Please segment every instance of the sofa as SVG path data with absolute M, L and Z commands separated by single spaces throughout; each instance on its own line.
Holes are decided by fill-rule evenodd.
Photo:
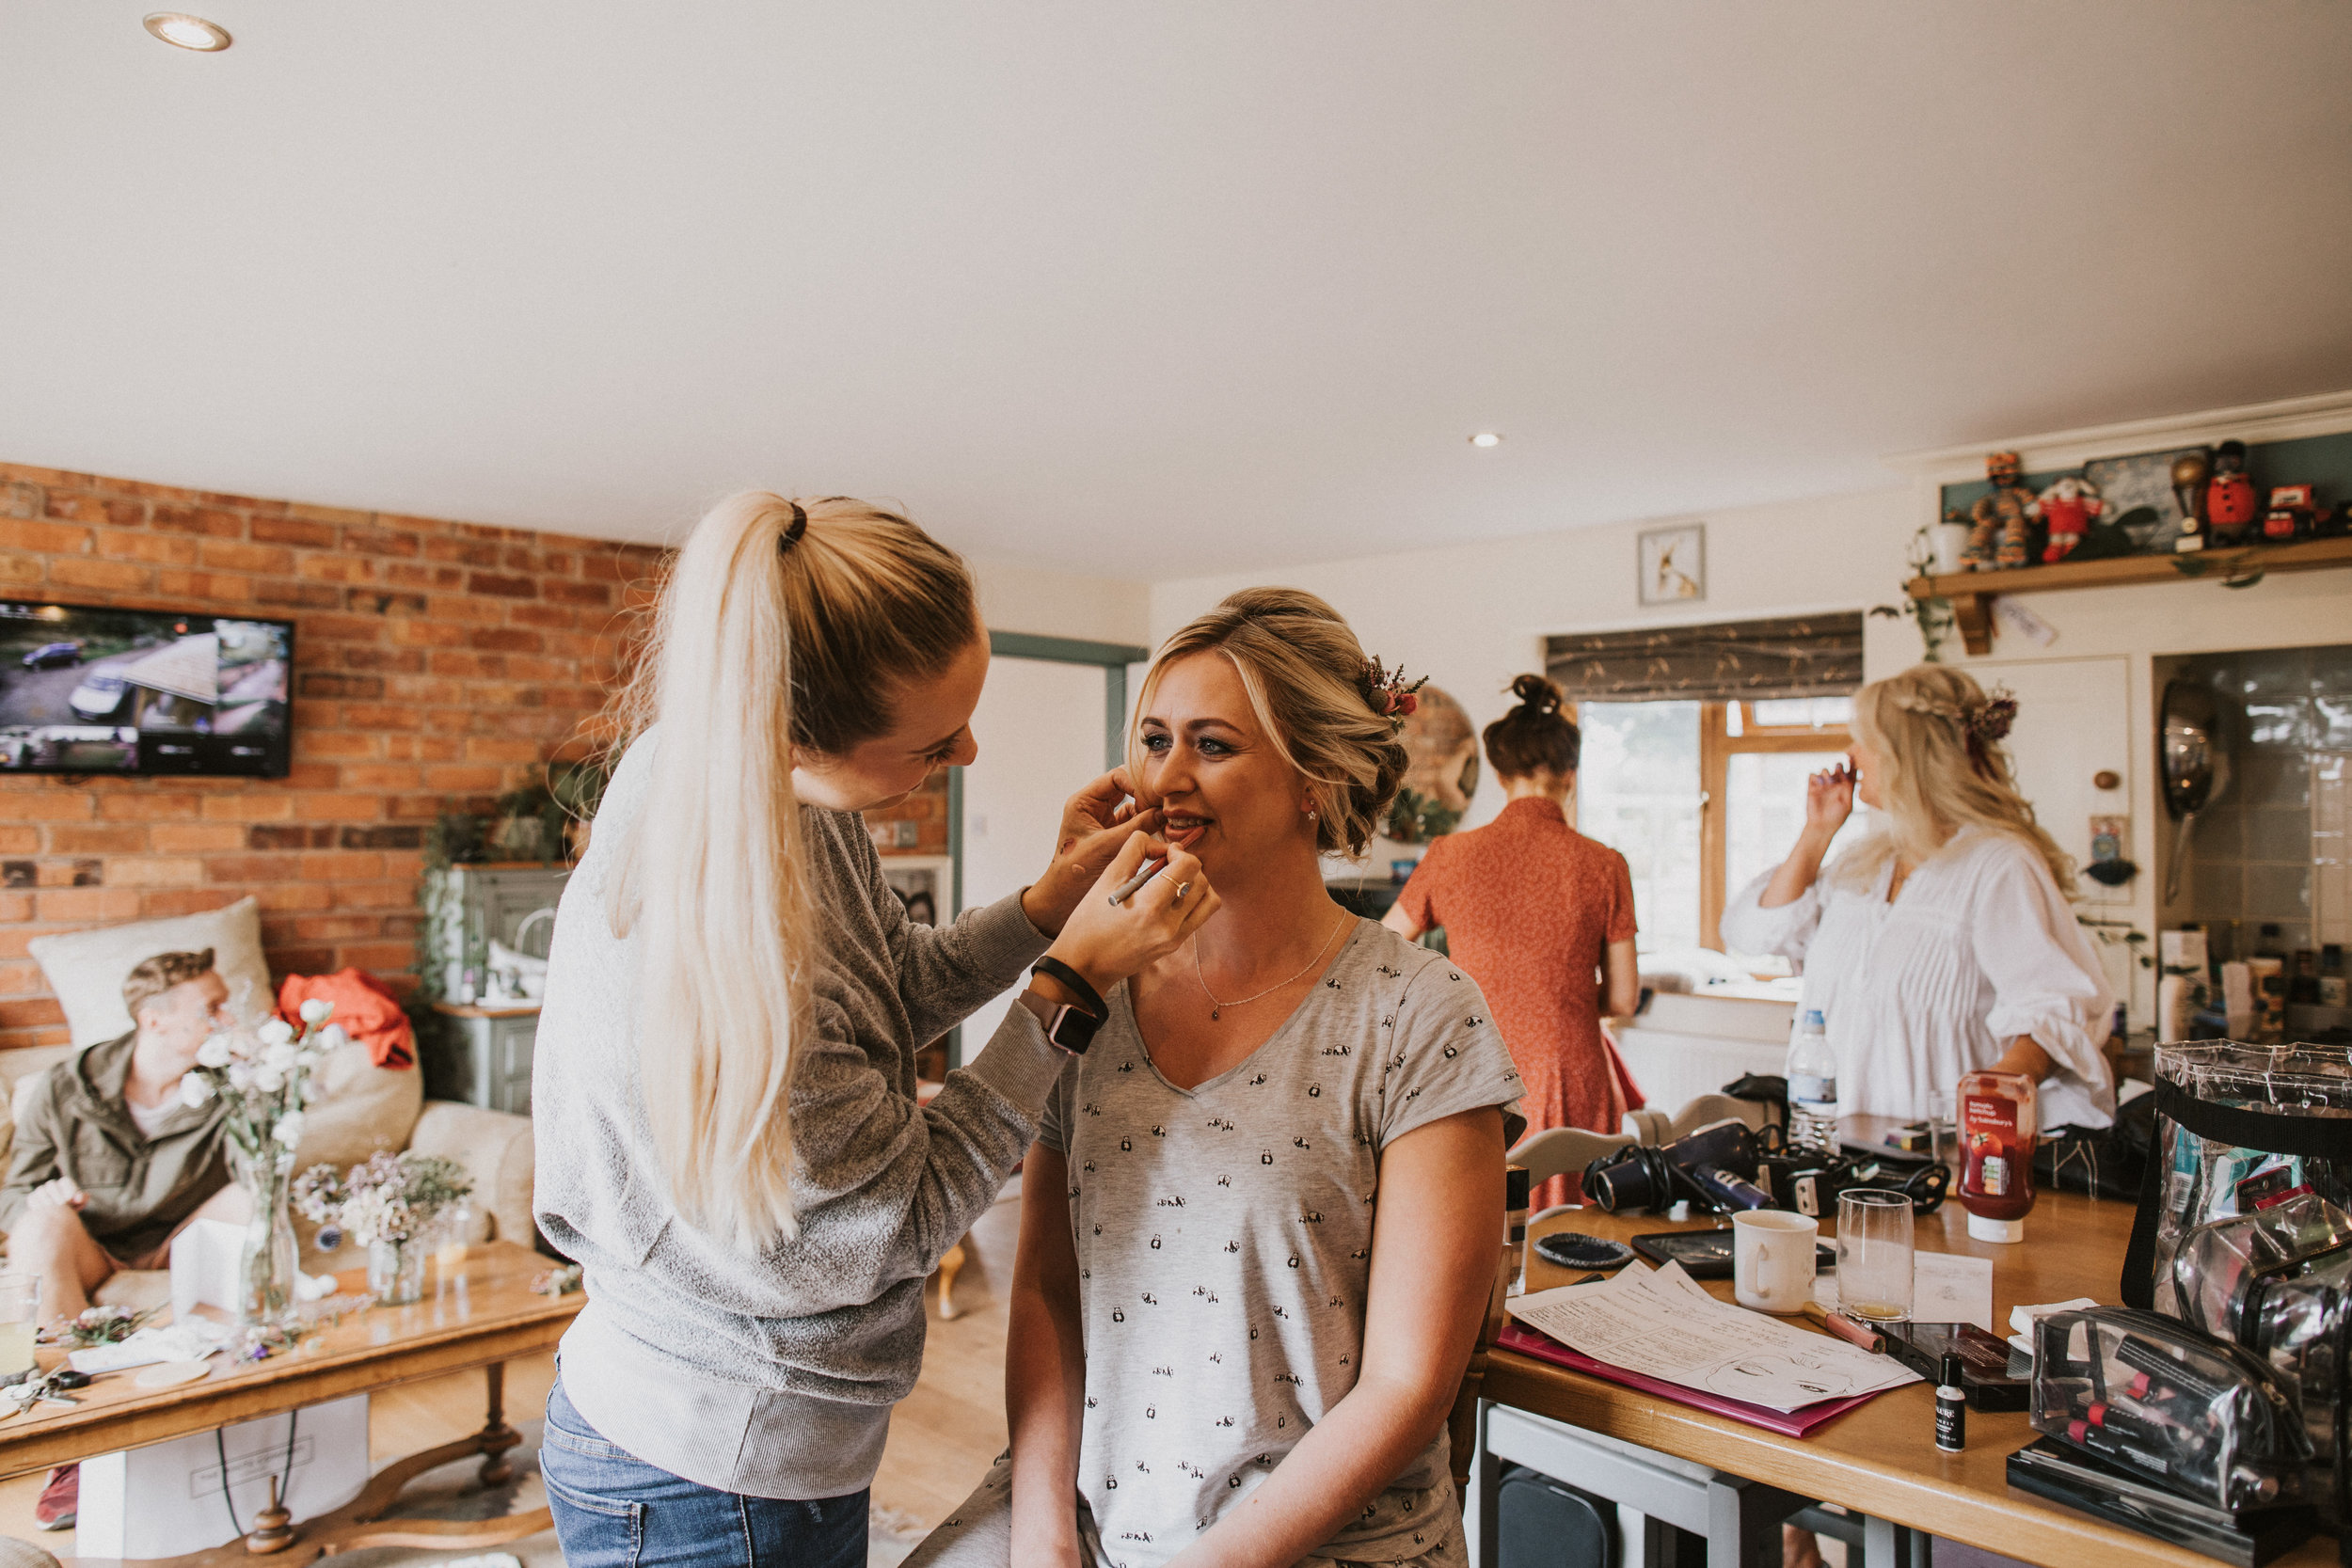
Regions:
M 385 1149 L 451 1157 L 468 1170 L 475 1184 L 467 1240 L 534 1243 L 531 1119 L 455 1102 L 425 1100 L 420 1070 L 376 1068 L 364 1046 L 354 1042 L 330 1054 L 317 1069 L 322 1097 L 310 1110 L 296 1157 L 297 1172 L 322 1163 L 346 1167 Z M 214 948 L 216 966 L 231 985 L 232 1004 L 251 1017 L 266 1012 L 271 992 L 261 953 L 258 910 L 251 898 L 207 914 L 39 938 L 30 946 L 67 1015 L 72 1040 L 68 1045 L 0 1052 L 0 1085 L 12 1113 L 0 1127 L 0 1162 L 8 1157 L 15 1132 L 14 1114 L 24 1106 L 41 1074 L 85 1047 L 119 1035 L 130 1026 L 120 1002 L 120 985 L 132 965 L 158 952 Z M 153 1271 L 119 1274 L 98 1291 L 97 1300 L 139 1308 L 168 1299 L 168 1274 Z M 349 1244 L 330 1255 L 316 1250 L 314 1227 L 296 1217 L 304 1271 L 318 1274 L 362 1267 L 365 1254 Z

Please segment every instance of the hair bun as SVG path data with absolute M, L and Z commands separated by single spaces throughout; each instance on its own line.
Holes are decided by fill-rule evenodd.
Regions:
M 1524 708 L 1535 714 L 1546 715 L 1556 713 L 1564 704 L 1564 694 L 1557 685 L 1543 675 L 1533 673 L 1522 673 L 1515 678 L 1510 689 Z

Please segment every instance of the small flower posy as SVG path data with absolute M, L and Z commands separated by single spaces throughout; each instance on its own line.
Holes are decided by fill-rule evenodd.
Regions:
M 1387 670 L 1376 657 L 1366 660 L 1359 676 L 1358 686 L 1372 712 L 1391 720 L 1392 729 L 1401 729 L 1405 720 L 1418 709 L 1418 693 L 1429 677 L 1425 675 L 1407 683 L 1401 670 Z
M 459 1208 L 474 1188 L 469 1176 L 458 1163 L 441 1156 L 382 1152 L 342 1173 L 326 1164 L 315 1165 L 295 1178 L 291 1196 L 294 1209 L 322 1227 L 317 1243 L 323 1251 L 336 1250 L 345 1233 L 361 1244 L 412 1242 L 447 1211 Z

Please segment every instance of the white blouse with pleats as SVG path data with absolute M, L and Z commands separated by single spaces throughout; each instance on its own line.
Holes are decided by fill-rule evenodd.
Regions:
M 2041 1126 L 2106 1127 L 2114 1119 L 2114 1084 L 2100 1047 L 2110 1031 L 2113 1001 L 2097 956 L 2037 849 L 2008 834 L 1968 828 L 1913 872 L 1890 903 L 1893 856 L 1886 856 L 1873 876 L 1853 873 L 1852 851 L 1829 863 L 1804 895 L 1778 909 L 1759 905 L 1771 873 L 1758 877 L 1732 899 L 1721 924 L 1725 945 L 1739 952 L 1786 954 L 1804 975 L 1802 1008 L 1820 1008 L 1838 1064 L 1842 1113 L 1925 1117 L 1931 1091 L 1952 1089 L 1963 1073 L 1992 1067 L 2017 1037 L 2029 1034 L 2052 1056 L 2053 1069 L 2039 1089 Z

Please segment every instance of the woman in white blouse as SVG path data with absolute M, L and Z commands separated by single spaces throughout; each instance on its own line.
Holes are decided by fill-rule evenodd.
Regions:
M 1966 673 L 1923 664 L 1857 692 L 1850 764 L 1809 780 L 1805 827 L 1788 860 L 1740 891 L 1722 921 L 1725 944 L 1740 951 L 1783 953 L 1798 962 L 1804 980 L 1801 1008 L 1821 1008 L 1837 1062 L 1843 1113 L 1922 1117 L 1932 1091 L 1952 1089 L 1963 1073 L 1993 1068 L 2039 1079 L 2042 1126 L 2097 1129 L 2113 1121 L 2115 1087 L 2101 1048 L 2109 1032 L 2113 1001 L 2093 949 L 2072 911 L 2073 867 L 2016 790 L 2003 740 L 2017 706 L 2006 693 L 1989 697 Z M 1883 815 L 1871 835 L 1822 866 L 1829 844 L 1851 813 L 1856 795 Z

